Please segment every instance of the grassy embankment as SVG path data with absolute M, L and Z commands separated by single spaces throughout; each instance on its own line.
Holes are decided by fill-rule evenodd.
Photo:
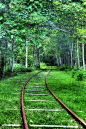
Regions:
M 48 84 L 50 89 L 56 94 L 59 99 L 60 99 L 71 109 L 82 119 L 85 121 L 86 121 L 86 82 L 84 78 L 84 81 L 77 81 L 76 78 L 72 78 L 71 75 L 72 73 L 71 72 L 59 71 L 51 71 L 51 72 L 48 77 Z

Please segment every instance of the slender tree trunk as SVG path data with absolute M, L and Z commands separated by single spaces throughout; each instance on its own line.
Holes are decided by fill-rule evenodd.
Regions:
M 68 67 L 70 64 L 69 54 L 69 50 L 68 53 Z
M 25 60 L 25 66 L 27 69 L 28 65 L 28 41 L 26 37 L 26 47 Z
M 63 65 L 62 64 L 61 57 L 59 57 L 59 66 Z
M 8 46 L 8 41 L 6 39 L 6 50 L 5 61 L 5 68 L 6 70 L 7 62 L 7 58 Z
M 36 44 L 36 67 L 39 68 L 40 68 L 40 64 L 39 53 L 39 49 Z
M 4 57 L 2 55 L 1 60 L 1 77 L 5 76 L 4 75 Z
M 85 71 L 85 64 L 84 51 L 84 43 L 82 43 L 82 56 L 83 68 Z M 83 23 L 82 21 L 82 30 L 84 30 Z M 82 19 L 83 21 L 83 18 Z
M 13 54 L 12 57 L 12 63 L 11 72 L 13 72 L 14 68 L 14 39 L 13 37 L 12 49 Z
M 33 44 L 33 66 L 34 64 L 34 60 L 35 48 L 35 44 Z
M 71 69 L 73 66 L 73 42 L 72 40 L 72 44 L 70 52 L 71 60 Z
M 11 58 L 9 56 L 9 62 L 10 72 L 12 68 L 11 67 Z
M 83 68 L 85 71 L 85 64 L 84 53 L 84 43 L 82 43 L 82 56 Z
M 13 72 L 14 68 L 14 57 L 12 57 L 12 67 L 11 71 Z
M 79 53 L 79 49 L 78 40 L 78 36 L 77 38 L 77 53 L 78 65 L 78 69 L 80 69 L 80 64 Z
M 1 52 L 1 60 L 0 73 L 0 74 L 1 79 L 4 75 L 4 59 L 3 52 Z
M 1 47 L 2 45 L 1 51 L 0 64 L 0 77 L 1 79 L 4 75 L 4 49 L 3 51 L 4 42 L 1 42 Z M 3 40 L 4 40 L 4 39 L 3 38 Z

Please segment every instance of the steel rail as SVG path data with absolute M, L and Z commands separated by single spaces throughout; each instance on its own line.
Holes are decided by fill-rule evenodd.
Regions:
M 25 84 L 24 85 L 22 89 L 21 98 L 21 113 L 23 124 L 23 129 L 29 129 L 26 117 L 24 107 L 24 90 L 27 84 L 32 78 L 33 77 L 39 73 L 42 71 L 40 71 L 38 72 L 29 78 Z
M 55 98 L 68 112 L 72 117 L 76 120 L 85 128 L 86 128 L 86 122 L 85 122 L 79 117 L 69 108 L 55 95 L 48 86 L 47 79 L 47 77 L 51 71 L 51 69 L 46 76 L 45 80 L 46 86 L 49 91 Z

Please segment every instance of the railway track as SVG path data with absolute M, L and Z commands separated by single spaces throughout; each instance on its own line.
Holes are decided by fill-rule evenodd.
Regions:
M 83 128 L 86 128 L 86 123 L 82 120 L 60 100 L 55 95 L 49 88 L 48 84 L 47 83 L 47 77 L 49 73 L 49 71 L 41 71 L 43 72 L 39 72 L 34 75 L 27 81 L 22 89 L 21 100 L 21 109 L 23 124 L 23 128 L 25 129 L 40 128 L 38 129 L 45 128 L 66 128 L 64 129 L 69 128 L 78 128 L 78 129 L 82 128 L 81 123 L 83 126 Z M 77 120 L 80 124 L 79 124 L 75 121 Z M 45 84 L 46 81 L 46 86 Z M 72 115 L 69 115 L 70 114 Z M 74 118 L 76 119 L 73 119 Z

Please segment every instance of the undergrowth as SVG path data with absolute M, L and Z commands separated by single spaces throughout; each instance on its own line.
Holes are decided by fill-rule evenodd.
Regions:
M 86 71 L 82 70 L 84 69 L 79 69 L 76 67 L 72 69 L 72 77 L 76 79 L 78 81 L 82 81 L 86 79 Z
M 4 77 L 16 76 L 17 75 L 20 73 L 31 72 L 37 69 L 36 68 L 35 66 L 31 66 L 27 68 L 26 69 L 24 65 L 15 63 L 14 65 L 14 69 L 13 72 L 11 72 L 9 67 L 6 67 L 5 71 L 4 69 Z

